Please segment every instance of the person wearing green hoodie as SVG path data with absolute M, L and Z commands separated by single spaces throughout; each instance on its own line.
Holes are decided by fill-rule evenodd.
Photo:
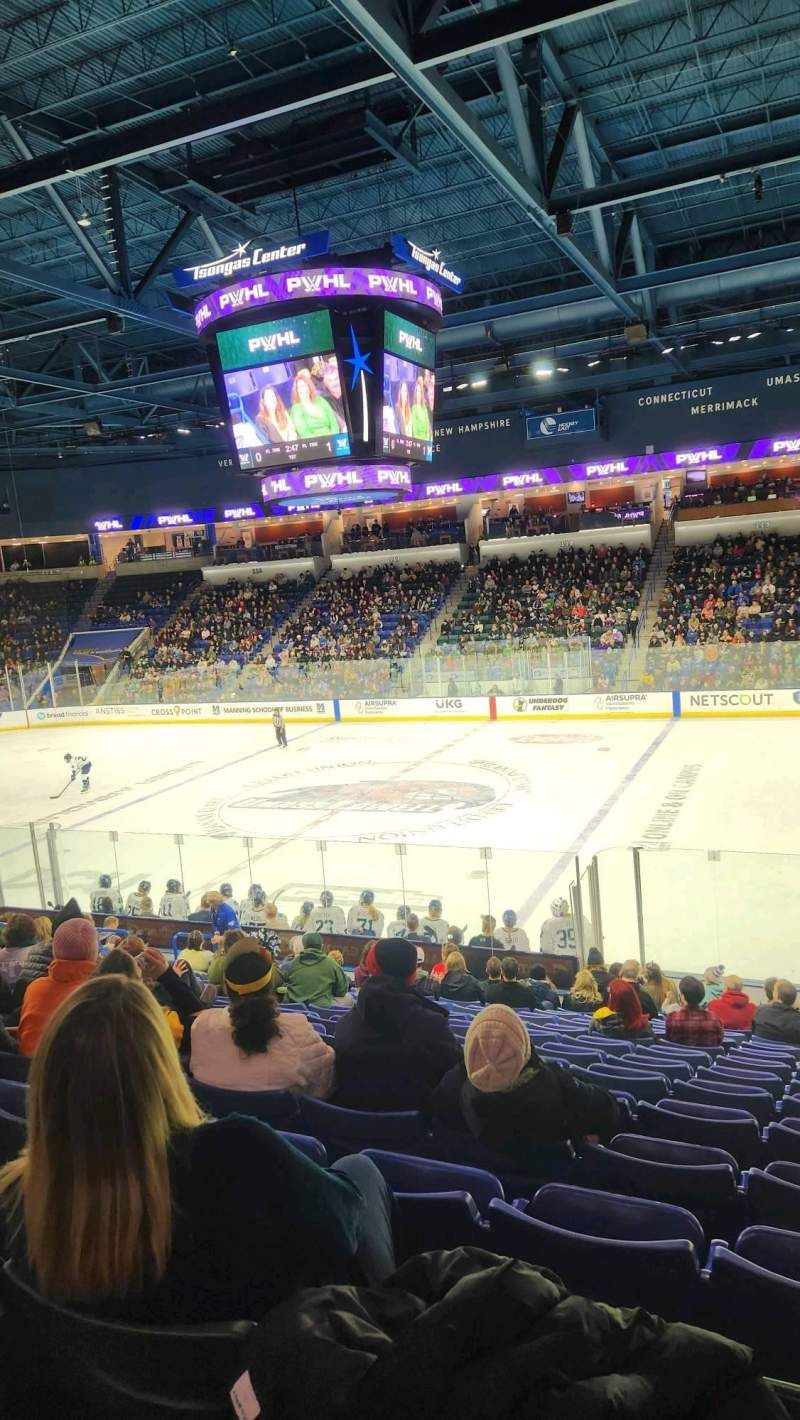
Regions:
M 342 968 L 324 951 L 321 934 L 312 932 L 304 935 L 302 939 L 302 950 L 284 973 L 284 982 L 287 1002 L 324 1006 L 329 1006 L 336 1000 L 348 997 L 348 980 Z
M 315 438 L 340 432 L 340 427 L 330 403 L 319 394 L 310 371 L 306 368 L 298 370 L 295 378 L 292 395 L 291 416 L 298 438 Z

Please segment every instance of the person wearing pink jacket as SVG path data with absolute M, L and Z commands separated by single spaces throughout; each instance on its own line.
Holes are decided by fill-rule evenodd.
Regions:
M 273 988 L 275 973 L 263 950 L 252 950 L 237 955 L 226 965 L 225 984 L 231 1003 L 227 1009 L 208 1009 L 195 1019 L 191 1035 L 191 1073 L 200 1083 L 219 1088 L 242 1091 L 287 1090 L 326 1100 L 333 1092 L 335 1055 L 300 1012 L 281 1012 Z

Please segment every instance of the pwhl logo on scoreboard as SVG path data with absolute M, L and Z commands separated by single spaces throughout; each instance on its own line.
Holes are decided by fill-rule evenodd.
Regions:
M 252 353 L 271 353 L 278 349 L 300 346 L 301 342 L 293 329 L 289 329 L 265 335 L 261 334 L 248 339 L 248 350 Z
M 449 267 L 442 258 L 441 251 L 437 248 L 427 250 L 402 234 L 393 234 L 391 240 L 392 248 L 396 257 L 408 263 L 419 267 L 457 291 L 462 291 L 464 284 L 464 277 Z
M 330 233 L 326 230 L 298 237 L 294 243 L 286 243 L 274 248 L 266 248 L 253 239 L 237 245 L 233 252 L 226 256 L 187 267 L 174 269 L 173 275 L 177 284 L 184 286 L 219 280 L 243 273 L 253 272 L 290 260 L 306 259 L 326 254 L 329 249 Z

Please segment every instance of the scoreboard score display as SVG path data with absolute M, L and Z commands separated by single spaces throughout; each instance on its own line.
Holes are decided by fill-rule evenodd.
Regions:
M 245 476 L 344 460 L 364 462 L 431 461 L 433 445 L 436 333 L 441 323 L 442 293 L 430 280 L 408 273 L 356 266 L 314 269 L 256 278 L 205 295 L 195 311 L 195 323 L 206 346 L 236 465 Z

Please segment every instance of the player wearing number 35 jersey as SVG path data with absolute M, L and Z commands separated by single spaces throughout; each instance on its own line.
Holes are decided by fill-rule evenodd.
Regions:
M 569 904 L 562 898 L 554 901 L 551 905 L 551 917 L 542 924 L 540 935 L 540 951 L 555 955 L 575 955 L 577 950 L 576 936 L 573 919 L 569 911 Z

